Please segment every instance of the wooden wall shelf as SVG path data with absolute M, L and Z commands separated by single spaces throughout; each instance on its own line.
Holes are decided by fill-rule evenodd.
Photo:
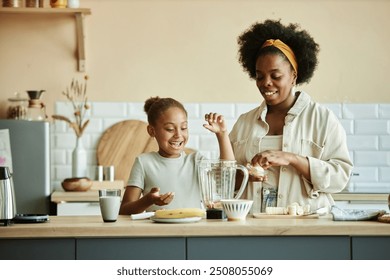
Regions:
M 56 15 L 73 15 L 75 19 L 76 24 L 77 46 L 77 51 L 78 71 L 85 72 L 85 68 L 86 56 L 85 58 L 84 25 L 83 20 L 85 15 L 90 15 L 92 10 L 85 8 L 79 8 L 75 9 L 71 8 L 14 8 L 2 7 L 0 10 L 0 14 L 35 14 L 37 15 L 42 14 L 49 15 L 47 14 Z

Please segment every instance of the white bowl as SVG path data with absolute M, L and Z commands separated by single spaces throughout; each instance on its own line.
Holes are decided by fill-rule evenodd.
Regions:
M 253 202 L 253 200 L 238 199 L 224 199 L 220 201 L 229 221 L 232 221 L 245 220 L 252 206 Z

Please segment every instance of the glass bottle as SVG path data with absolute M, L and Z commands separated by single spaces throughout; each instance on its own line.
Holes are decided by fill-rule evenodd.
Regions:
M 27 113 L 27 109 L 28 99 L 26 98 L 21 98 L 20 93 L 16 92 L 14 98 L 9 98 L 8 100 L 10 104 L 8 108 L 7 114 L 7 118 L 10 119 L 22 120 L 26 119 Z

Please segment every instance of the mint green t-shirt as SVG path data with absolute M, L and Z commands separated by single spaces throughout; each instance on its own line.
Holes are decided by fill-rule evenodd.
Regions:
M 131 171 L 127 186 L 136 186 L 143 190 L 143 194 L 147 193 L 154 187 L 160 187 L 160 195 L 169 192 L 175 192 L 174 198 L 170 204 L 163 206 L 154 205 L 145 210 L 148 211 L 154 211 L 160 209 L 193 208 L 201 208 L 201 199 L 198 175 L 196 162 L 204 157 L 198 152 L 188 154 L 182 153 L 180 157 L 176 158 L 167 158 L 163 157 L 156 152 L 140 154 L 135 160 L 133 167 Z

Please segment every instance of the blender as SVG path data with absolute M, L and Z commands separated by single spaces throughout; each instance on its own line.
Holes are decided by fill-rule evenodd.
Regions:
M 233 160 L 208 160 L 204 159 L 197 162 L 198 173 L 201 192 L 202 203 L 206 209 L 206 213 L 207 219 L 226 219 L 226 216 L 222 208 L 221 199 L 236 199 L 240 198 L 244 191 L 248 182 L 249 174 L 247 168 Z M 241 185 L 236 194 L 235 193 L 236 174 L 237 170 L 241 170 L 243 173 L 243 177 Z

